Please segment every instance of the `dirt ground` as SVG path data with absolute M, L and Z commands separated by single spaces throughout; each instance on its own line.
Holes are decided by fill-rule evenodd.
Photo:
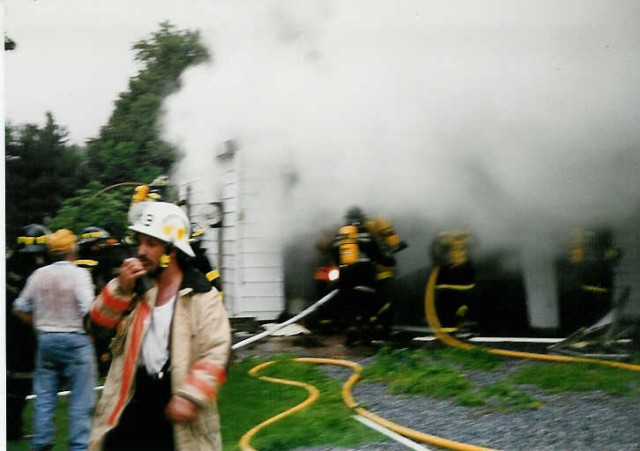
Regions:
M 345 337 L 339 334 L 331 335 L 301 334 L 293 336 L 270 336 L 234 351 L 234 361 L 240 361 L 250 357 L 269 357 L 275 354 L 290 354 L 297 357 L 317 357 L 352 360 L 359 360 L 374 355 L 378 350 L 380 345 L 348 347 L 344 345 Z M 248 337 L 248 336 L 234 337 L 234 342 L 238 342 Z

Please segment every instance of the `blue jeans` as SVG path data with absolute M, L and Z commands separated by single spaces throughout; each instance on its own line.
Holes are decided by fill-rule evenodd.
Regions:
M 88 335 L 77 333 L 58 333 L 38 332 L 38 344 L 34 382 L 36 401 L 34 421 L 35 434 L 33 440 L 33 450 L 51 449 L 55 442 L 54 416 L 56 408 L 57 393 L 61 388 L 61 381 L 66 379 L 68 388 L 71 392 L 68 417 L 69 431 L 68 450 L 86 450 L 91 429 L 93 412 L 95 405 L 96 364 L 94 347 Z

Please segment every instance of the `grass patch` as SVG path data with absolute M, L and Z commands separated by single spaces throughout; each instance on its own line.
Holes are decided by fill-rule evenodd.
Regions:
M 308 407 L 261 430 L 250 442 L 253 447 L 262 451 L 271 450 L 285 450 L 299 447 L 317 445 L 341 446 L 346 447 L 365 442 L 383 441 L 385 437 L 365 427 L 353 419 L 351 411 L 344 406 L 341 395 L 341 383 L 327 376 L 315 365 L 295 362 L 284 356 L 278 356 L 277 363 L 262 370 L 257 376 L 268 376 L 310 383 L 320 391 L 320 398 Z M 221 390 L 219 400 L 224 450 L 236 450 L 241 437 L 253 427 L 265 420 L 304 401 L 308 396 L 307 391 L 301 388 L 266 382 L 247 374 L 250 369 L 262 361 L 251 359 L 234 365 L 230 373 L 229 380 Z
M 430 358 L 437 361 L 443 361 L 456 364 L 467 370 L 478 370 L 491 371 L 499 369 L 505 359 L 500 356 L 488 353 L 483 348 L 478 346 L 468 350 L 464 350 L 450 347 L 439 349 L 431 353 Z
M 68 449 L 67 439 L 68 435 L 68 413 L 69 397 L 59 397 L 57 403 L 56 412 L 54 416 L 54 422 L 56 433 L 56 437 L 54 449 L 58 450 Z M 24 423 L 23 428 L 26 434 L 32 434 L 33 428 L 33 420 L 35 400 L 28 401 L 23 412 L 23 419 Z M 20 440 L 7 442 L 7 451 L 30 451 L 30 440 Z
M 484 387 L 479 387 L 467 378 L 465 371 L 472 370 L 494 371 L 500 368 L 503 358 L 474 349 L 469 351 L 450 348 L 434 350 L 415 350 L 382 348 L 377 355 L 375 363 L 363 370 L 363 377 L 368 380 L 384 382 L 389 385 L 389 392 L 393 394 L 418 394 L 441 399 L 453 399 L 457 404 L 468 407 L 486 407 L 496 410 L 514 410 L 539 407 L 541 403 L 528 393 L 519 389 L 513 384 L 503 381 Z
M 522 368 L 510 378 L 516 384 L 531 384 L 549 392 L 587 392 L 601 390 L 613 396 L 640 396 L 640 373 L 618 369 L 612 367 L 594 364 L 576 363 L 566 364 L 547 364 L 529 365 Z
M 271 425 L 260 431 L 250 443 L 253 447 L 262 451 L 273 450 L 283 451 L 299 447 L 318 445 L 348 447 L 363 443 L 384 441 L 386 437 L 364 426 L 352 418 L 352 412 L 344 405 L 341 395 L 341 383 L 327 376 L 315 365 L 294 362 L 288 357 L 278 356 L 278 362 L 260 372 L 258 376 L 269 376 L 311 383 L 320 391 L 320 398 L 306 409 Z M 263 360 L 251 359 L 233 365 L 226 383 L 220 391 L 218 402 L 224 451 L 239 450 L 238 442 L 246 432 L 263 421 L 304 401 L 309 394 L 303 388 L 270 383 L 248 375 L 248 371 Z M 66 439 L 68 435 L 67 412 L 68 398 L 59 398 L 55 419 L 58 431 L 54 448 L 58 450 L 68 449 Z M 33 401 L 29 401 L 24 413 L 26 434 L 31 434 Z M 7 451 L 29 451 L 29 441 L 8 442 Z
M 499 370 L 505 358 L 484 352 L 482 348 L 467 350 L 445 348 L 432 350 L 420 349 L 416 350 L 383 348 L 377 353 L 375 362 L 363 371 L 363 378 L 386 383 L 391 394 L 417 394 L 438 398 L 452 399 L 457 404 L 468 407 L 484 407 L 492 410 L 509 411 L 540 407 L 542 403 L 531 394 L 517 386 L 522 385 L 532 385 L 550 392 L 588 392 L 600 390 L 615 396 L 640 396 L 640 373 L 596 364 L 573 363 L 569 362 L 558 364 L 529 362 L 511 376 L 502 378 L 488 386 L 479 386 L 467 378 L 466 372 L 470 370 L 491 371 Z
M 382 348 L 376 356 L 375 362 L 363 370 L 363 379 L 387 383 L 392 393 L 417 394 L 449 399 L 463 406 L 505 411 L 539 407 L 541 402 L 518 386 L 523 384 L 532 385 L 549 392 L 586 392 L 600 390 L 615 396 L 640 396 L 640 373 L 605 366 L 574 363 L 557 364 L 534 362 L 527 363 L 511 376 L 499 378 L 491 385 L 479 386 L 466 376 L 467 371 L 499 371 L 505 359 L 476 349 L 468 351 L 450 348 L 432 350 L 420 349 L 415 350 Z M 352 413 L 345 407 L 341 397 L 341 382 L 327 376 L 318 366 L 295 362 L 286 356 L 277 356 L 278 363 L 264 369 L 259 375 L 307 382 L 317 387 L 321 393 L 319 400 L 302 411 L 265 428 L 254 437 L 251 444 L 255 449 L 284 451 L 298 447 L 313 446 L 349 447 L 364 443 L 384 441 L 385 437 L 365 427 L 351 418 Z M 270 383 L 248 375 L 248 371 L 263 360 L 249 359 L 232 365 L 227 383 L 221 389 L 218 402 L 221 418 L 223 445 L 224 451 L 237 450 L 240 439 L 246 432 L 263 421 L 302 402 L 308 395 L 302 388 Z M 67 409 L 69 398 L 59 398 L 55 420 L 58 433 L 54 449 L 67 449 L 66 439 L 68 432 Z M 33 401 L 29 401 L 25 410 L 25 433 L 30 434 L 32 430 Z M 29 442 L 25 441 L 7 443 L 8 451 L 29 451 Z
M 486 402 L 484 403 L 495 410 L 506 411 L 537 408 L 542 406 L 542 402 L 538 400 L 532 395 L 525 391 L 519 389 L 514 385 L 504 381 L 500 381 L 477 390 L 477 395 Z M 457 399 L 458 402 L 462 404 L 461 400 Z

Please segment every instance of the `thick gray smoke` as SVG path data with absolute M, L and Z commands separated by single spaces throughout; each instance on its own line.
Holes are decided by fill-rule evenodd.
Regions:
M 177 175 L 180 180 L 206 179 L 214 172 L 214 154 L 225 140 L 238 139 L 245 164 L 259 161 L 264 174 L 277 184 L 285 172 L 296 172 L 296 182 L 289 191 L 291 219 L 311 225 L 321 218 L 338 218 L 350 204 L 361 204 L 394 217 L 408 215 L 436 223 L 456 222 L 472 226 L 488 240 L 514 238 L 529 229 L 554 231 L 599 220 L 620 221 L 639 204 L 637 174 L 640 167 L 640 71 L 639 5 L 633 2 L 577 1 L 552 2 L 472 1 L 273 1 L 248 2 L 220 1 L 202 29 L 214 62 L 191 70 L 184 76 L 184 88 L 166 102 L 165 135 L 186 153 Z
M 184 88 L 166 102 L 165 136 L 186 152 L 176 177 L 181 181 L 210 180 L 217 164 L 214 157 L 226 139 L 239 142 L 243 164 L 256 168 L 275 185 L 284 185 L 286 220 L 296 224 L 295 232 L 311 235 L 323 225 L 338 222 L 347 206 L 358 204 L 392 218 L 402 234 L 402 221 L 411 218 L 414 229 L 433 236 L 439 227 L 462 226 L 471 228 L 485 246 L 510 244 L 535 248 L 535 256 L 553 251 L 553 241 L 575 226 L 625 221 L 639 206 L 640 124 L 640 4 L 633 2 L 583 1 L 477 1 L 265 0 L 257 2 L 218 1 L 202 30 L 214 62 L 188 71 L 183 78 Z M 424 259 L 425 246 L 415 253 Z

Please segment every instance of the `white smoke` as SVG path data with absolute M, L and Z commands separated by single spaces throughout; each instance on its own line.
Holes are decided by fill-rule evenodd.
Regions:
M 473 228 L 486 243 L 515 240 L 531 229 L 541 236 L 553 236 L 573 226 L 599 221 L 622 221 L 639 206 L 640 124 L 640 5 L 636 2 L 570 0 L 561 2 L 539 1 L 325 0 L 261 0 L 256 2 L 218 1 L 202 20 L 202 33 L 214 61 L 188 70 L 183 76 L 183 89 L 168 99 L 163 124 L 164 137 L 186 153 L 176 175 L 181 180 L 205 180 L 216 172 L 214 154 L 224 141 L 237 138 L 245 162 L 258 164 L 274 183 L 280 183 L 283 171 L 295 171 L 297 177 L 288 194 L 288 217 L 302 229 L 339 221 L 346 207 L 357 204 L 395 219 L 408 215 L 421 221 L 446 225 L 460 223 Z

